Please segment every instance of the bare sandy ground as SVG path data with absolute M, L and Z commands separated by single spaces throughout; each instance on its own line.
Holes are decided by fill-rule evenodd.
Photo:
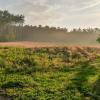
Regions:
M 60 44 L 54 43 L 40 42 L 32 42 L 24 41 L 22 42 L 0 42 L 0 47 L 20 47 L 24 48 L 22 47 L 27 48 L 36 48 L 49 47 L 91 47 L 100 48 L 100 45 L 74 45 Z
M 0 42 L 0 46 L 3 47 L 7 46 L 8 47 L 19 47 L 32 48 L 38 48 L 41 47 L 39 48 L 44 47 L 55 47 L 59 45 L 60 46 L 62 45 L 60 44 L 51 43 L 39 42 L 29 42 L 26 41 L 22 42 Z

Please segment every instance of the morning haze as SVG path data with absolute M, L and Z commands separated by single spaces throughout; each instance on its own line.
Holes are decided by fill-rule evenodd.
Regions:
M 7 0 L 6 2 L 3 0 L 0 1 L 0 6 L 1 10 L 7 10 L 11 13 L 16 14 L 14 15 L 20 14 L 24 15 L 24 22 L 21 24 L 24 26 L 20 26 L 20 28 L 19 29 L 17 24 L 17 26 L 12 26 L 14 27 L 13 30 L 11 30 L 12 28 L 9 29 L 9 33 L 14 33 L 13 36 L 14 39 L 10 39 L 10 40 L 21 41 L 43 42 L 48 42 L 66 44 L 85 45 L 96 45 L 99 43 L 95 40 L 97 40 L 99 33 L 100 29 L 99 31 L 98 27 L 99 29 L 100 17 L 99 11 L 100 7 L 100 1 L 96 0 L 70 0 L 45 0 Z M 7 30 L 8 28 L 5 29 L 1 31 L 3 31 Z M 11 38 L 10 34 L 9 37 Z M 0 36 L 3 37 L 3 35 Z

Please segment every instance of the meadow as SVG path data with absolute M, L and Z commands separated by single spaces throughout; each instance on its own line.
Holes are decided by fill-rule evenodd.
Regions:
M 8 98 L 12 100 L 100 100 L 100 48 L 84 47 L 72 47 L 74 48 L 68 47 L 57 47 L 37 48 L 28 48 L 4 47 L 0 47 L 0 97 L 3 98 L 5 97 L 7 99 Z

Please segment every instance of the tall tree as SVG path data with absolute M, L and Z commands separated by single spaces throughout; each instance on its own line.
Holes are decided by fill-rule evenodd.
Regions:
M 6 10 L 2 11 L 0 9 L 0 41 L 6 41 L 15 40 L 16 36 L 16 27 L 15 29 L 16 25 L 19 26 L 23 25 L 24 21 L 24 16 L 22 15 L 15 15 L 10 13 Z

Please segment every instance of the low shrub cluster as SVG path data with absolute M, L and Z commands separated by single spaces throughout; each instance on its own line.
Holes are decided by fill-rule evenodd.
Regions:
M 100 87 L 100 49 L 98 48 L 88 48 L 90 47 L 82 48 L 77 47 L 75 48 L 70 48 L 66 47 L 60 48 L 37 48 L 33 49 L 27 48 L 26 49 L 22 48 L 15 48 L 5 47 L 0 49 L 0 95 L 10 97 L 11 99 L 18 100 L 100 100 L 100 91 L 99 93 Z

